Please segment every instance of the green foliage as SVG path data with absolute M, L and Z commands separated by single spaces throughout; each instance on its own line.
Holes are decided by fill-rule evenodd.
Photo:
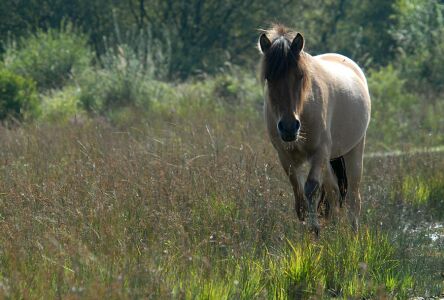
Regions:
M 20 38 L 17 43 L 13 43 L 9 44 L 4 55 L 4 59 L 5 67 L 16 73 L 34 80 L 40 90 L 52 88 L 61 88 L 73 74 L 82 72 L 90 63 L 92 58 L 92 54 L 87 45 L 87 41 L 84 35 L 78 33 L 68 24 L 60 30 L 49 29 L 48 31 L 44 31 L 40 30 L 35 33 L 25 38 Z
M 15 38 L 25 36 L 29 31 L 34 32 L 63 27 L 64 22 L 71 22 L 88 34 L 89 43 L 99 57 L 110 48 L 121 44 L 136 45 L 137 52 L 147 54 L 152 44 L 160 44 L 162 49 L 161 56 L 168 57 L 165 73 L 169 78 L 186 79 L 195 74 L 216 74 L 228 62 L 250 67 L 256 64 L 257 53 L 254 46 L 258 35 L 257 28 L 266 28 L 272 21 L 287 24 L 305 33 L 307 49 L 314 54 L 337 51 L 354 59 L 361 65 L 374 68 L 393 63 L 401 56 L 403 70 L 415 84 L 414 88 L 429 91 L 428 86 L 442 90 L 442 80 L 439 69 L 443 48 L 443 4 L 438 0 L 427 1 L 421 0 L 359 1 L 337 0 L 303 0 L 296 2 L 276 1 L 272 2 L 263 0 L 250 2 L 227 1 L 223 2 L 211 0 L 204 1 L 194 0 L 185 3 L 174 1 L 167 2 L 159 0 L 148 2 L 141 0 L 133 0 L 121 2 L 100 0 L 78 0 L 67 3 L 55 0 L 29 1 L 24 5 L 18 5 L 12 0 L 4 0 L 0 9 L 0 34 L 1 48 L 10 37 Z
M 348 54 L 363 66 L 377 66 L 386 65 L 391 62 L 394 56 L 396 43 L 389 31 L 394 24 L 393 13 L 394 15 L 394 4 L 396 0 L 367 0 L 363 1 L 342 1 L 349 2 L 347 8 L 342 20 L 338 25 L 337 36 L 333 42 L 333 50 L 335 44 L 339 44 L 338 50 L 343 53 Z
M 444 174 L 435 174 L 433 177 L 428 174 L 422 174 L 417 176 L 403 176 L 400 189 L 400 193 L 394 193 L 394 197 L 400 198 L 402 202 L 411 206 L 414 210 L 423 209 L 427 209 L 431 215 L 439 219 L 444 219 L 443 209 L 444 209 Z
M 372 149 L 390 149 L 404 147 L 416 147 L 439 146 L 444 142 L 444 138 L 441 133 L 444 129 L 444 123 L 442 117 L 444 110 L 444 105 L 441 100 L 434 103 L 427 102 L 427 96 L 423 94 L 413 93 L 407 88 L 409 81 L 403 77 L 399 70 L 391 65 L 377 70 L 370 70 L 368 78 L 369 88 L 372 100 L 372 117 L 369 129 L 367 135 L 369 141 L 368 146 Z
M 42 96 L 42 114 L 40 117 L 41 120 L 48 122 L 57 122 L 61 123 L 76 119 L 82 117 L 83 112 L 79 107 L 79 89 L 75 87 L 71 86 L 67 86 L 62 90 L 53 90 L 46 94 Z
M 444 91 L 444 74 L 442 71 L 442 59 L 444 56 L 444 5 L 437 0 L 424 1 L 418 0 L 398 0 L 396 4 L 396 16 L 397 24 L 392 30 L 392 35 L 396 38 L 400 57 L 400 64 L 402 67 L 402 76 L 408 80 L 408 88 L 413 91 L 420 92 L 432 100 L 440 93 Z
M 394 39 L 390 32 L 394 22 L 393 16 L 394 12 L 394 0 L 370 0 L 358 1 L 336 0 L 315 0 L 311 1 L 302 1 L 302 3 L 288 9 L 298 18 L 290 17 L 289 22 L 305 34 L 307 50 L 311 53 L 339 52 L 357 61 L 359 65 L 376 67 L 383 66 L 391 62 L 395 54 L 396 44 Z
M 220 101 L 221 104 L 229 109 L 238 109 L 241 107 L 245 109 L 250 109 L 251 113 L 261 108 L 263 104 L 263 99 L 262 90 L 258 81 L 250 74 L 237 68 L 232 68 L 211 79 L 214 85 L 212 93 L 216 101 Z
M 429 179 L 428 184 L 430 192 L 428 202 L 428 206 L 433 212 L 432 214 L 441 220 L 444 220 L 444 174 L 441 173 Z
M 405 200 L 411 202 L 417 206 L 424 205 L 428 200 L 430 196 L 430 190 L 426 183 L 421 180 L 417 178 L 416 179 L 410 176 L 407 176 L 402 183 L 402 195 Z
M 171 40 L 172 53 L 170 71 L 170 76 L 183 79 L 187 78 L 191 75 L 206 73 L 216 73 L 224 66 L 225 62 L 230 61 L 237 63 L 247 61 L 251 64 L 256 62 L 253 55 L 257 53 L 254 47 L 257 37 L 257 28 L 262 27 L 270 21 L 270 16 L 285 15 L 279 2 L 266 1 L 262 0 L 245 2 L 241 2 L 233 0 L 223 1 L 207 1 L 193 0 L 185 2 L 174 1 L 168 2 L 158 0 L 150 2 L 150 8 L 145 7 L 145 13 L 139 13 L 140 18 L 145 22 L 149 21 L 152 27 L 157 29 L 155 36 L 160 38 L 166 35 Z M 250 12 L 245 15 L 245 11 Z
M 171 59 L 172 56 L 170 40 L 166 34 L 161 40 L 153 35 L 153 31 L 150 27 L 144 28 L 138 28 L 136 25 L 121 33 L 121 25 L 115 20 L 115 34 L 109 37 L 104 40 L 105 47 L 104 52 L 99 58 L 103 67 L 108 69 L 116 63 L 116 57 L 121 57 L 133 64 L 137 64 L 136 68 L 141 72 L 152 78 L 165 80 L 169 75 Z
M 368 82 L 372 100 L 372 117 L 368 134 L 369 139 L 373 142 L 386 147 L 397 144 L 395 142 L 402 141 L 407 144 L 415 142 L 412 135 L 412 129 L 418 126 L 416 122 L 420 121 L 417 113 L 419 102 L 415 96 L 405 91 L 404 87 L 405 81 L 401 79 L 398 71 L 391 65 L 375 71 L 371 71 L 368 78 Z
M 323 290 L 327 289 L 333 296 L 339 295 L 344 298 L 355 297 L 371 298 L 376 295 L 381 286 L 385 292 L 398 297 L 405 297 L 407 290 L 412 284 L 411 276 L 399 276 L 398 262 L 394 259 L 395 255 L 395 250 L 386 236 L 366 230 L 362 231 L 357 235 L 343 229 L 337 228 L 326 234 L 318 246 L 310 241 L 305 244 L 300 244 L 296 247 L 292 246 L 293 252 L 289 262 L 289 271 L 283 270 L 284 274 L 289 274 L 293 287 L 298 283 L 303 285 L 300 291 L 316 291 L 320 286 Z M 393 284 L 389 287 L 384 280 L 388 277 L 392 279 Z
M 153 79 L 155 72 L 147 72 L 138 60 L 123 56 L 126 51 L 121 48 L 120 54 L 106 56 L 104 68 L 89 69 L 76 80 L 80 90 L 80 103 L 86 110 L 100 114 L 105 115 L 117 123 L 131 123 L 131 118 L 137 118 L 143 116 L 171 119 L 176 117 L 183 118 L 199 118 L 216 113 L 222 118 L 230 114 L 236 114 L 250 120 L 257 120 L 260 115 L 263 100 L 261 90 L 257 85 L 256 79 L 248 73 L 239 69 L 221 75 L 179 84 L 161 82 Z
M 99 52 L 103 51 L 103 37 L 110 35 L 113 31 L 113 11 L 119 11 L 121 5 L 114 1 L 100 0 L 76 0 L 67 2 L 56 0 L 29 0 L 25 2 L 18 2 L 14 0 L 3 0 L 0 9 L 0 18 L 2 21 L 0 24 L 0 41 L 5 42 L 9 36 L 13 38 L 18 38 L 27 36 L 31 32 L 45 31 L 49 29 L 60 29 L 67 21 L 83 29 L 84 33 L 88 33 L 89 41 L 93 48 Z M 0 42 L 0 52 L 2 52 L 3 45 Z
M 147 110 L 150 102 L 150 95 L 152 76 L 152 72 L 146 69 L 143 61 L 140 61 L 132 49 L 126 45 L 118 46 L 116 51 L 111 50 L 105 54 L 102 59 L 104 68 L 91 68 L 86 70 L 79 76 L 78 81 L 80 89 L 80 101 L 82 105 L 86 110 L 96 112 L 100 114 L 122 107 L 129 106 L 135 106 L 142 107 Z
M 252 54 L 256 52 L 252 46 L 256 40 L 257 29 L 270 21 L 269 15 L 286 15 L 280 3 L 261 0 L 252 2 L 224 1 L 202 1 L 194 0 L 186 2 L 173 1 L 169 2 L 159 0 L 148 2 L 141 0 L 132 0 L 123 2 L 98 0 L 89 1 L 79 0 L 67 3 L 54 0 L 28 1 L 26 5 L 18 5 L 12 0 L 5 0 L 0 9 L 0 17 L 4 20 L 0 26 L 0 41 L 5 41 L 12 30 L 12 37 L 23 36 L 26 29 L 34 32 L 40 29 L 58 29 L 66 19 L 81 28 L 88 34 L 90 43 L 99 56 L 109 47 L 128 42 L 125 37 L 128 32 L 136 33 L 152 31 L 153 40 L 161 41 L 165 45 L 171 42 L 171 58 L 168 71 L 169 77 L 185 79 L 194 74 L 217 72 L 227 60 L 239 63 L 247 60 L 251 65 L 255 60 Z M 105 41 L 104 37 L 114 43 L 110 45 Z
M 23 78 L 22 76 L 15 74 L 8 70 L 0 66 L 0 120 L 4 120 L 8 117 L 13 117 L 20 120 L 35 116 L 38 114 L 39 108 L 39 100 L 35 84 L 32 80 Z
M 310 297 L 373 298 L 387 297 L 405 298 L 413 285 L 413 278 L 406 274 L 395 258 L 395 249 L 386 236 L 366 230 L 356 235 L 344 229 L 337 228 L 332 230 L 318 242 L 313 241 L 307 236 L 294 242 L 289 242 L 289 246 L 278 253 L 264 252 L 259 258 L 243 257 L 239 259 L 230 258 L 222 263 L 216 263 L 212 267 L 211 277 L 205 276 L 199 269 L 199 263 L 192 264 L 187 271 L 174 268 L 169 276 L 169 280 L 176 284 L 174 290 L 174 296 L 184 294 L 186 299 L 251 299 L 255 297 L 271 299 L 306 299 Z

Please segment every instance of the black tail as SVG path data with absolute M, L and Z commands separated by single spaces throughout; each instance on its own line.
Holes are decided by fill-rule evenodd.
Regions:
M 330 163 L 338 181 L 339 190 L 341 195 L 341 199 L 340 204 L 342 208 L 342 203 L 344 202 L 347 192 L 348 185 L 347 180 L 345 162 L 343 156 L 330 160 Z

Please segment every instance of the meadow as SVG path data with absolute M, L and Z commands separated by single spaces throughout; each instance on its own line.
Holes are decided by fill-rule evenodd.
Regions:
M 126 1 L 78 0 L 76 6 L 67 1 L 31 0 L 17 9 L 16 1 L 4 0 L 0 10 L 0 68 L 0 299 L 381 299 L 438 298 L 444 296 L 444 80 L 441 68 L 444 55 L 444 7 L 438 0 L 346 1 L 256 1 L 250 2 L 201 0 L 177 1 Z M 367 77 L 372 100 L 372 117 L 367 137 L 361 193 L 363 197 L 361 227 L 355 235 L 344 217 L 323 225 L 318 239 L 296 218 L 292 190 L 266 134 L 263 118 L 263 88 L 257 77 L 257 28 L 264 28 L 270 16 L 304 30 L 309 54 L 337 51 L 350 56 L 362 67 Z
M 316 239 L 295 217 L 291 188 L 265 133 L 260 115 L 248 118 L 239 113 L 226 113 L 216 110 L 200 110 L 190 116 L 158 116 L 131 118 L 131 123 L 114 127 L 102 119 L 76 121 L 63 125 L 34 124 L 11 129 L 2 127 L 0 137 L 0 158 L 2 162 L 0 177 L 0 295 L 4 298 L 79 298 L 222 299 L 290 299 L 353 298 L 404 299 L 415 296 L 437 296 L 443 292 L 443 241 L 444 161 L 442 153 L 366 158 L 363 184 L 363 213 L 361 230 L 355 236 L 346 222 L 324 225 L 320 238 Z

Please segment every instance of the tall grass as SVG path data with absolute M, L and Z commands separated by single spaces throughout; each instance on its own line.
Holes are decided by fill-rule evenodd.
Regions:
M 203 108 L 191 119 L 173 113 L 168 121 L 155 116 L 117 129 L 102 120 L 62 126 L 31 125 L 12 130 L 1 128 L 0 143 L 0 240 L 0 294 L 13 298 L 45 298 L 62 297 L 85 298 L 273 299 L 287 299 L 317 297 L 392 297 L 400 299 L 413 295 L 438 295 L 442 287 L 436 266 L 444 254 L 426 237 L 416 238 L 403 228 L 428 213 L 419 213 L 417 219 L 407 220 L 399 207 L 411 208 L 409 202 L 391 201 L 393 185 L 408 172 L 412 177 L 415 165 L 408 162 L 388 162 L 387 170 L 381 173 L 381 163 L 368 161 L 363 186 L 365 198 L 362 231 L 355 235 L 350 232 L 347 224 L 326 225 L 319 240 L 314 239 L 295 218 L 291 189 L 264 132 L 262 122 Z M 435 162 L 429 173 L 441 174 L 442 166 Z
M 325 224 L 320 239 L 315 239 L 297 219 L 294 213 L 291 188 L 266 135 L 261 115 L 262 91 L 252 74 L 231 66 L 218 76 L 181 83 L 160 82 L 148 50 L 122 44 L 101 57 L 101 65 L 89 66 L 89 52 L 80 55 L 80 73 L 62 65 L 54 75 L 46 64 L 42 70 L 26 65 L 29 70 L 42 73 L 40 121 L 13 129 L 0 128 L 0 268 L 0 296 L 15 298 L 156 298 L 205 299 L 406 298 L 410 296 L 437 296 L 443 289 L 441 274 L 444 256 L 442 242 L 444 162 L 440 153 L 385 158 L 375 157 L 367 159 L 362 187 L 364 199 L 361 231 L 353 235 L 347 223 Z M 443 141 L 438 134 L 444 126 L 439 118 L 442 107 L 438 102 L 420 111 L 419 98 L 407 92 L 396 71 L 390 67 L 371 73 L 369 81 L 374 98 L 373 117 L 367 140 L 367 150 L 437 145 Z M 44 34 L 49 46 L 57 38 L 64 44 L 71 33 L 48 32 Z M 19 61 L 27 62 L 31 56 L 27 51 Z M 62 61 L 70 65 L 70 51 Z M 33 39 L 29 51 L 37 47 Z

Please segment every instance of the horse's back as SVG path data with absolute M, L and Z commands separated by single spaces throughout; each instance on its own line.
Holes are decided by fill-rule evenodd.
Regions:
M 331 65 L 334 69 L 336 74 L 341 71 L 337 69 L 347 69 L 353 72 L 362 82 L 366 89 L 368 90 L 366 77 L 361 69 L 354 61 L 347 57 L 339 54 L 333 53 L 328 53 L 315 56 L 316 59 L 322 61 L 326 65 Z
M 328 108 L 327 125 L 331 135 L 332 143 L 331 154 L 332 158 L 341 156 L 347 153 L 359 143 L 365 135 L 370 119 L 370 98 L 366 79 L 364 74 L 357 64 L 347 57 L 337 54 L 324 54 L 314 57 L 318 64 L 318 71 L 324 74 L 319 77 L 324 79 L 324 83 L 328 86 Z

